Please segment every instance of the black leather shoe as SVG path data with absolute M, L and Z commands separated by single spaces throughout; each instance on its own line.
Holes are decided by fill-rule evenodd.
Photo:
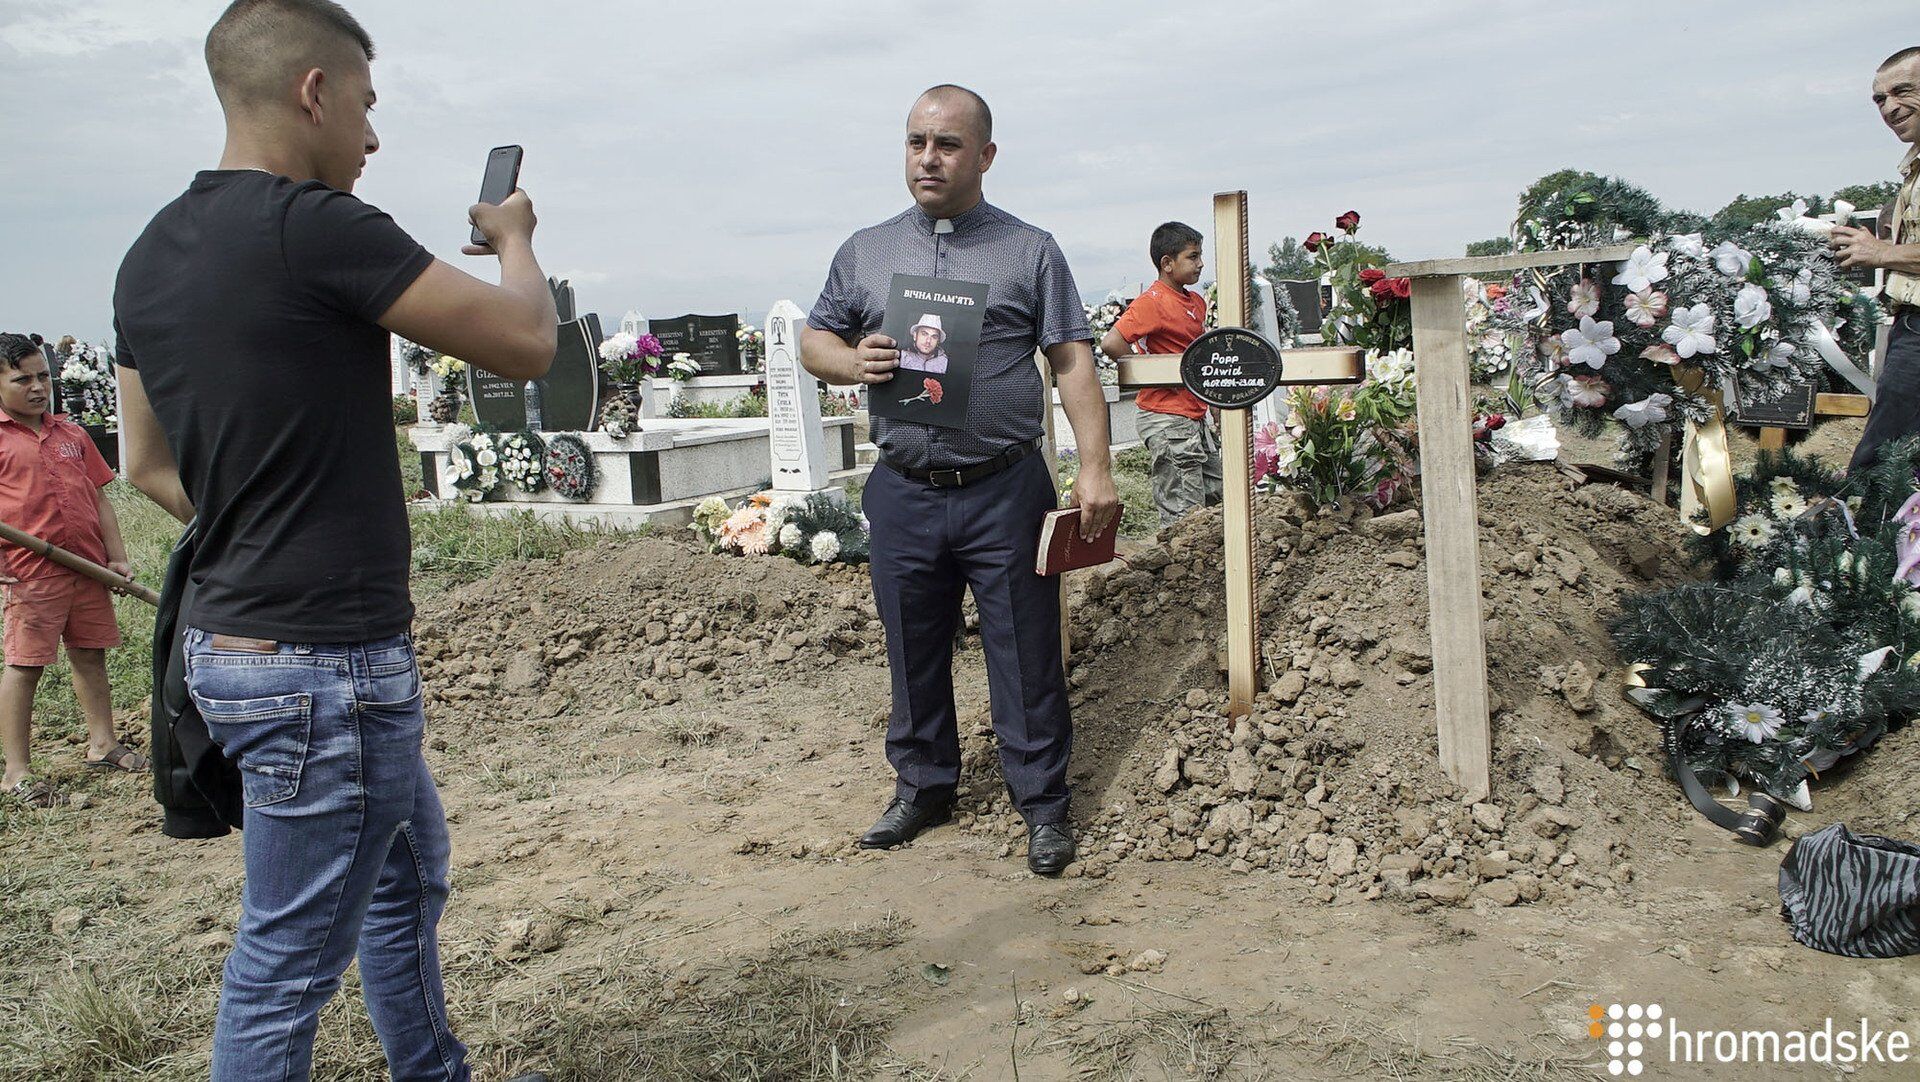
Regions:
M 1076 846 L 1069 828 L 1063 823 L 1035 825 L 1029 828 L 1029 843 L 1028 866 L 1034 874 L 1048 877 L 1059 876 L 1076 857 Z
M 865 849 L 877 849 L 893 847 L 911 841 L 924 830 L 946 823 L 951 819 L 952 803 L 923 807 L 897 798 L 890 802 L 882 816 L 858 841 L 858 847 Z

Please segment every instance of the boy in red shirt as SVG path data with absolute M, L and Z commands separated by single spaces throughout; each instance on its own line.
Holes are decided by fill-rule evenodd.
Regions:
M 0 792 L 42 807 L 52 803 L 51 788 L 29 778 L 31 710 L 43 667 L 55 661 L 60 641 L 66 641 L 74 688 L 89 727 L 88 766 L 101 769 L 146 770 L 147 759 L 122 745 L 114 735 L 105 651 L 121 642 L 108 588 L 24 549 L 0 543 L 0 577 L 7 579 L 4 621 L 5 670 L 0 675 L 0 743 L 4 743 L 5 765 Z M 124 544 L 104 487 L 114 476 L 84 429 L 48 411 L 52 395 L 51 377 L 43 353 L 23 334 L 0 334 L 0 520 L 125 575 L 130 573 Z
M 1169 525 L 1194 508 L 1221 503 L 1222 487 L 1219 439 L 1208 423 L 1208 407 L 1183 387 L 1147 388 L 1138 392 L 1139 430 L 1150 454 L 1154 498 L 1162 527 Z M 1100 343 L 1102 351 L 1115 360 L 1134 350 L 1154 354 L 1179 354 L 1205 330 L 1206 298 L 1188 288 L 1198 282 L 1204 268 L 1201 233 L 1182 223 L 1169 221 L 1156 228 L 1150 240 L 1150 253 L 1159 278 L 1135 299 Z

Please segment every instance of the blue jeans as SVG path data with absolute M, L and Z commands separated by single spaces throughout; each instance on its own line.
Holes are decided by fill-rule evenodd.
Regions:
M 184 638 L 188 687 L 211 735 L 240 767 L 246 807 L 243 841 L 246 873 L 241 920 L 226 966 L 214 1042 L 212 1082 L 292 1082 L 309 1078 L 318 1014 L 358 950 L 365 1003 L 395 1080 L 462 1082 L 469 1077 L 465 1050 L 447 1024 L 437 944 L 437 925 L 447 899 L 450 846 L 442 807 L 422 753 L 424 730 L 420 677 L 409 635 L 355 644 L 214 645 L 215 637 L 189 626 Z

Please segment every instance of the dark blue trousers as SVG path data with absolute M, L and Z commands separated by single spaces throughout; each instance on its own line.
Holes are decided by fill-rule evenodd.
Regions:
M 1920 313 L 1908 308 L 1895 318 L 1890 331 L 1887 350 L 1876 385 L 1876 399 L 1870 411 L 1864 431 L 1849 464 L 1849 472 L 1869 466 L 1876 461 L 1879 446 L 1920 432 Z
M 958 488 L 935 488 L 877 464 L 866 482 L 862 507 L 871 525 L 871 572 L 879 615 L 885 628 L 892 683 L 892 706 L 887 735 L 887 755 L 898 777 L 896 796 L 921 805 L 952 800 L 962 764 L 950 666 L 964 589 L 971 588 L 979 612 L 989 677 L 990 705 L 1005 780 L 1017 808 L 1031 825 L 1067 821 L 1071 726 L 1061 651 L 1059 582 L 1034 573 L 1038 536 L 1044 515 L 1058 505 L 1050 473 L 1037 453 L 978 483 Z

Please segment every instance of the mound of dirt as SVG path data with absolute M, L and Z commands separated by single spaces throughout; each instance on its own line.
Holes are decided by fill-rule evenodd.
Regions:
M 1308 509 L 1290 497 L 1263 498 L 1255 505 L 1265 683 L 1251 716 L 1229 721 L 1218 661 L 1223 626 L 1219 513 L 1192 515 L 1127 562 L 1089 576 L 1073 615 L 1074 673 L 1083 764 L 1091 773 L 1079 799 L 1098 799 L 1076 873 L 1099 877 L 1113 861 L 1216 859 L 1238 873 L 1270 868 L 1312 882 L 1321 900 L 1387 898 L 1452 905 L 1483 897 L 1499 905 L 1566 900 L 1574 890 L 1619 887 L 1633 880 L 1636 848 L 1676 829 L 1653 726 L 1617 697 L 1619 666 L 1604 627 L 1620 595 L 1671 585 L 1692 574 L 1675 512 L 1617 488 L 1577 485 L 1549 467 L 1509 467 L 1481 480 L 1481 550 L 1494 737 L 1493 796 L 1467 807 L 1437 765 L 1421 518 L 1414 509 L 1384 515 Z
M 1068 874 L 1100 879 L 1119 861 L 1209 861 L 1232 873 L 1291 876 L 1324 902 L 1386 899 L 1415 905 L 1562 903 L 1582 891 L 1624 892 L 1680 838 L 1694 816 L 1663 774 L 1656 726 L 1619 697 L 1621 670 L 1604 627 L 1622 595 L 1667 587 L 1694 576 L 1675 511 L 1608 485 L 1579 486 L 1549 466 L 1506 466 L 1479 483 L 1483 583 L 1494 745 L 1492 796 L 1470 807 L 1438 768 L 1420 512 L 1312 511 L 1290 496 L 1261 497 L 1255 510 L 1265 673 L 1251 716 L 1226 717 L 1220 514 L 1198 512 L 1117 564 L 1070 578 L 1075 811 L 1084 856 Z M 539 732 L 586 756 L 600 740 L 634 751 L 626 730 L 645 727 L 672 746 L 704 747 L 726 732 L 755 737 L 774 755 L 823 755 L 790 742 L 816 714 L 859 727 L 834 739 L 858 754 L 878 752 L 886 715 L 885 645 L 864 567 L 715 556 L 680 532 L 508 567 L 423 605 L 419 646 L 436 728 L 479 755 L 524 764 L 527 718 Z M 957 827 L 1013 854 L 1025 832 L 1001 781 L 977 636 L 964 631 L 955 667 L 964 763 Z M 1865 827 L 1909 832 L 1920 798 L 1894 792 L 1912 779 L 1911 754 L 1879 767 L 1920 735 L 1897 734 L 1821 815 L 1857 814 Z M 799 819 L 742 843 L 747 851 L 831 860 L 849 853 L 852 838 L 819 839 Z M 724 704 L 751 697 L 764 705 L 734 717 Z
M 676 703 L 683 699 L 724 701 L 786 679 L 799 680 L 839 662 L 884 661 L 884 639 L 864 569 L 840 564 L 808 569 L 789 559 L 744 559 L 713 556 L 684 536 L 605 544 L 534 565 L 511 565 L 433 601 L 423 613 L 418 648 L 435 717 L 474 722 L 483 729 L 502 716 L 557 717 L 579 702 L 598 708 Z

